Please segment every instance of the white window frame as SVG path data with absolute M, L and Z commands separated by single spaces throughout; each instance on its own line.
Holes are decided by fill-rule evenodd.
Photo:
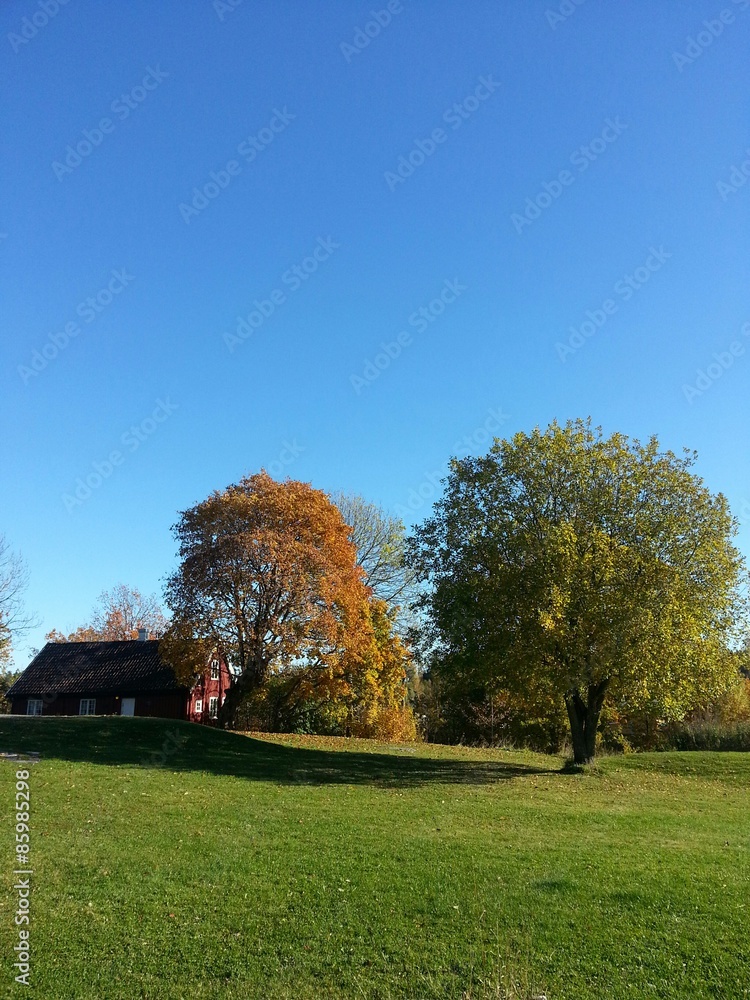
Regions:
M 194 712 L 197 714 L 202 714 L 203 708 L 203 700 L 199 698 L 195 700 Z
M 218 697 L 212 695 L 209 699 L 209 717 L 213 719 L 218 718 Z
M 79 715 L 96 715 L 96 698 L 81 698 L 79 705 Z
M 210 673 L 211 680 L 218 680 L 220 677 L 220 664 L 218 659 L 213 659 L 210 664 L 211 668 L 211 675 Z
M 29 698 L 27 701 L 27 708 L 26 715 L 39 716 L 43 714 L 43 699 L 37 699 Z

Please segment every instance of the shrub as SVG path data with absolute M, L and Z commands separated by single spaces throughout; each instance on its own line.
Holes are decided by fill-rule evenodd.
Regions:
M 714 703 L 694 712 L 682 722 L 664 726 L 661 732 L 664 747 L 669 749 L 688 750 L 750 751 L 750 679 L 740 674 L 736 683 L 719 699 Z
M 397 707 L 383 707 L 372 715 L 366 724 L 362 725 L 354 723 L 351 728 L 351 735 L 376 739 L 383 742 L 404 743 L 417 741 L 418 737 L 415 716 L 409 706 Z
M 698 721 L 677 726 L 666 734 L 668 748 L 678 750 L 729 751 L 750 751 L 750 721 L 741 722 L 723 723 L 707 721 Z

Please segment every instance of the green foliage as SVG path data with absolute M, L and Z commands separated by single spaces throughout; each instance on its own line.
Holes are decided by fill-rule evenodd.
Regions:
M 325 694 L 318 697 L 303 689 L 303 676 L 301 671 L 290 671 L 272 675 L 264 685 L 251 693 L 238 709 L 234 727 L 240 730 L 273 733 L 318 734 L 332 736 L 345 735 L 347 712 L 347 706 L 330 698 Z
M 720 698 L 713 703 L 702 707 L 688 716 L 683 722 L 665 726 L 660 734 L 660 747 L 681 750 L 700 750 L 745 751 L 750 750 L 750 679 L 739 673 L 733 686 Z
M 18 678 L 20 675 L 20 671 L 15 671 L 11 670 L 6 667 L 0 666 L 0 714 L 8 714 L 11 710 L 11 704 L 6 697 L 7 691 Z
M 666 748 L 684 751 L 698 750 L 703 751 L 750 751 L 750 722 L 723 723 L 712 721 L 697 721 L 673 727 L 665 734 L 664 743 Z
M 435 661 L 428 672 L 421 676 L 415 686 L 412 703 L 424 737 L 431 742 L 480 746 L 523 747 L 540 752 L 556 753 L 562 749 L 567 735 L 567 724 L 561 704 L 553 699 L 545 705 L 525 703 L 522 698 L 509 692 L 489 687 L 451 669 L 450 662 Z
M 593 757 L 599 717 L 606 696 L 624 712 L 643 711 L 661 719 L 680 719 L 699 702 L 719 697 L 731 684 L 737 669 L 730 651 L 746 622 L 742 556 L 731 542 L 737 528 L 723 495 L 712 495 L 691 470 L 696 455 L 661 451 L 655 437 L 643 444 L 616 433 L 607 439 L 588 422 L 579 420 L 495 443 L 487 456 L 453 461 L 444 497 L 436 504 L 434 514 L 416 532 L 411 544 L 412 560 L 431 589 L 424 599 L 427 639 L 451 670 L 478 685 L 508 691 L 529 705 L 545 705 L 552 697 L 567 708 L 577 761 Z

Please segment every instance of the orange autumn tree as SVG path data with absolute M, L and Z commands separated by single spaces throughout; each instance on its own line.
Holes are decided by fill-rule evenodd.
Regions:
M 230 726 L 243 699 L 264 686 L 273 672 L 296 669 L 315 676 L 317 684 L 335 686 L 343 657 L 364 664 L 373 633 L 369 609 L 369 590 L 363 583 L 349 529 L 325 493 L 299 481 L 276 482 L 264 470 L 218 492 L 182 513 L 173 529 L 179 544 L 180 565 L 166 583 L 166 601 L 172 613 L 172 624 L 163 644 L 163 654 L 183 680 L 189 681 L 206 649 L 215 648 L 225 653 L 238 674 L 220 711 L 220 722 Z
M 286 672 L 277 691 L 277 710 L 285 711 L 289 719 L 311 711 L 324 721 L 326 730 L 359 737 L 374 738 L 395 742 L 413 741 L 417 738 L 416 723 L 408 698 L 406 668 L 410 658 L 409 652 L 394 629 L 394 616 L 385 601 L 370 596 L 367 608 L 368 625 L 366 639 L 355 648 L 344 648 L 322 669 L 314 664 Z

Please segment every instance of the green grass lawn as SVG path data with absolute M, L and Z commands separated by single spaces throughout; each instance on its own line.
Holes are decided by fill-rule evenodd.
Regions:
M 189 998 L 481 1000 L 544 995 L 550 1000 L 750 998 L 749 894 L 750 755 L 695 753 L 608 757 L 584 774 L 561 773 L 561 759 L 525 753 L 431 746 L 395 747 L 365 741 L 286 737 L 261 740 L 158 719 L 1 718 L 0 751 L 41 751 L 41 761 L 31 766 L 32 952 L 31 989 L 13 983 L 15 762 L 1 763 L 3 888 L 0 910 L 1 995 L 55 998 Z

